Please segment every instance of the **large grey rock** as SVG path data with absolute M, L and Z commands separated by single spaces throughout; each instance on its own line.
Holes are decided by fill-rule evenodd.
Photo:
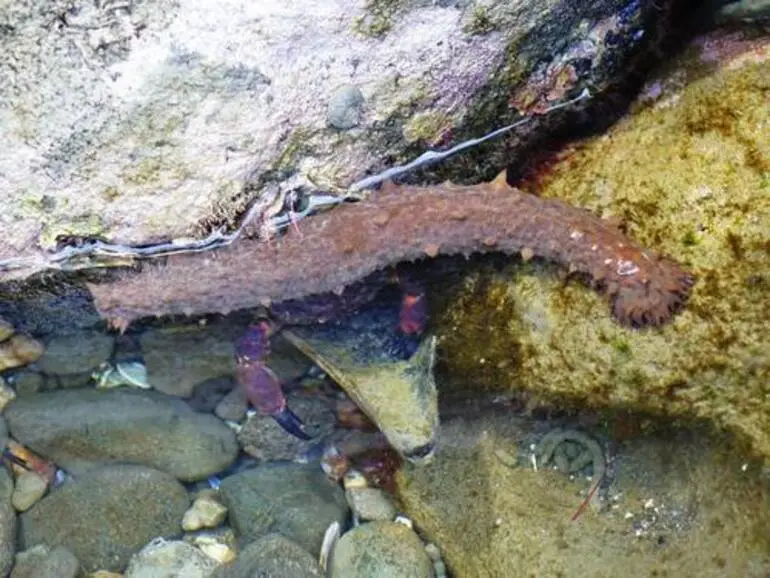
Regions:
M 85 389 L 49 392 L 17 400 L 5 412 L 13 436 L 19 441 L 77 476 L 91 469 L 110 463 L 133 463 L 147 465 L 170 473 L 180 480 L 189 481 L 203 479 L 228 467 L 237 458 L 238 448 L 234 433 L 216 417 L 196 413 L 183 402 L 154 392 L 120 389 L 107 391 Z
M 290 463 L 272 463 L 228 477 L 222 481 L 220 489 L 228 505 L 230 522 L 237 532 L 242 544 L 246 544 L 270 533 L 277 532 L 291 539 L 315 556 L 319 553 L 325 531 L 331 522 L 336 521 L 343 524 L 347 515 L 347 507 L 343 491 L 339 486 L 331 482 L 317 465 L 305 465 Z
M 40 544 L 17 554 L 14 567 L 10 578 L 75 578 L 78 574 L 80 567 L 79 561 L 68 549 L 61 546 L 50 548 L 46 545 Z
M 101 569 L 119 572 L 123 570 L 132 555 L 155 537 L 172 537 L 181 533 L 181 519 L 190 501 L 184 487 L 166 473 L 141 466 L 109 466 L 91 473 L 55 491 L 21 516 L 20 541 L 23 547 L 28 548 L 40 544 L 51 546 L 63 545 L 73 552 L 85 570 L 91 572 Z
M 242 550 L 233 564 L 218 571 L 215 578 L 321 578 L 322 574 L 314 557 L 300 546 L 279 534 L 270 534 L 250 544 Z
M 13 490 L 13 481 L 7 469 L 0 466 L 0 576 L 6 576 L 13 566 L 16 540 L 16 514 L 11 502 L 11 498 Z
M 0 260 L 15 259 L 12 267 L 0 268 L 0 278 L 25 277 L 47 266 L 46 252 L 56 247 L 57 239 L 102 238 L 121 243 L 145 243 L 204 234 L 214 225 L 228 222 L 269 184 L 290 185 L 287 176 L 296 170 L 327 190 L 342 188 L 381 164 L 384 158 L 400 158 L 414 145 L 426 146 L 446 135 L 466 135 L 471 127 L 497 128 L 518 115 L 508 104 L 512 92 L 532 74 L 543 80 L 528 95 L 559 100 L 562 81 L 580 73 L 578 81 L 599 88 L 618 71 L 642 34 L 645 17 L 655 26 L 652 1 L 605 0 L 456 2 L 266 1 L 163 0 L 155 2 L 106 3 L 32 0 L 2 4 L 0 123 L 4 128 L 4 152 L 0 161 Z M 341 131 L 327 125 L 327 109 L 336 90 L 345 85 L 358 86 L 365 100 L 354 128 Z
M 329 577 L 334 578 L 345 578 L 355 576 L 371 578 L 434 578 L 433 565 L 425 550 L 424 545 L 414 531 L 401 523 L 382 521 L 375 521 L 356 527 L 342 536 L 334 549 L 329 569 Z
M 37 362 L 40 369 L 46 374 L 69 375 L 88 373 L 95 369 L 102 363 L 108 360 L 112 353 L 114 345 L 114 337 L 103 332 L 95 331 L 86 331 L 53 337 L 47 342 L 44 354 Z

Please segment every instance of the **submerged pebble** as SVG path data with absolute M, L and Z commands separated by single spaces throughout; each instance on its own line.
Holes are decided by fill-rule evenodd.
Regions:
M 12 496 L 12 503 L 15 509 L 19 512 L 23 512 L 27 510 L 40 500 L 47 490 L 47 482 L 37 473 L 33 471 L 26 471 L 17 478 L 15 487 Z
M 415 532 L 403 524 L 384 521 L 377 521 L 361 525 L 351 530 L 342 536 L 332 554 L 329 572 L 330 578 L 346 578 L 352 576 L 365 576 L 369 578 L 434 578 L 433 564 L 420 539 Z
M 338 485 L 329 481 L 317 465 L 305 465 L 283 462 L 263 465 L 228 477 L 222 481 L 220 490 L 229 509 L 229 520 L 238 535 L 241 544 L 247 544 L 273 531 L 290 538 L 309 552 L 319 553 L 325 532 L 330 523 L 334 521 L 344 524 L 347 518 L 348 510 L 343 491 Z
M 37 545 L 16 555 L 14 567 L 10 578 L 74 578 L 78 575 L 80 568 L 79 562 L 72 552 L 62 546 L 58 546 L 51 548 L 45 545 Z
M 205 528 L 214 528 L 218 526 L 223 522 L 227 515 L 227 507 L 217 500 L 211 493 L 207 492 L 195 499 L 193 504 L 184 515 L 182 522 L 182 527 L 184 531 L 194 531 Z
M 120 465 L 107 467 L 79 478 L 76 483 L 66 484 L 40 501 L 22 515 L 19 536 L 21 545 L 29 547 L 39 544 L 64 545 L 74 553 L 86 571 L 106 570 L 119 571 L 124 569 L 132 555 L 155 537 L 169 537 L 179 534 L 182 517 L 188 506 L 189 499 L 183 486 L 166 473 L 141 466 Z
M 48 392 L 16 400 L 5 413 L 12 435 L 23 444 L 34 448 L 76 477 L 84 472 L 109 463 L 139 463 L 168 472 L 184 482 L 203 479 L 226 468 L 236 459 L 239 449 L 233 432 L 214 416 L 195 413 L 185 402 L 155 392 L 122 388 L 107 390 L 84 389 Z
M 124 578 L 164 578 L 168 577 L 201 578 L 206 578 L 210 577 L 218 565 L 214 560 L 204 554 L 197 548 L 183 541 L 167 541 L 163 539 L 156 539 L 149 543 L 132 557 L 124 574 Z
M 363 95 L 359 88 L 353 85 L 344 85 L 335 90 L 331 96 L 327 108 L 327 121 L 330 126 L 342 130 L 346 130 L 357 126 L 360 122 L 361 110 L 365 100 Z
M 279 534 L 270 534 L 250 544 L 243 549 L 233 564 L 217 573 L 217 578 L 251 578 L 257 576 L 263 576 L 273 578 L 321 578 L 322 574 L 313 556 L 299 545 L 291 540 Z

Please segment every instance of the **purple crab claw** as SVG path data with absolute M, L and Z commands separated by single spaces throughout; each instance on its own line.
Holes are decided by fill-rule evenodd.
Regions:
M 284 407 L 271 415 L 275 420 L 284 430 L 298 438 L 304 440 L 309 440 L 313 438 L 305 430 L 305 426 L 299 417 L 290 409 L 286 405 Z

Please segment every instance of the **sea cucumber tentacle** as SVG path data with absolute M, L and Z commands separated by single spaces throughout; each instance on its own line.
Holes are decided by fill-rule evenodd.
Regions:
M 500 252 L 538 257 L 559 263 L 587 278 L 595 288 L 605 291 L 611 302 L 612 313 L 621 323 L 631 326 L 658 325 L 666 322 L 687 300 L 694 278 L 673 261 L 658 256 L 621 233 L 618 229 L 589 212 L 554 199 L 545 199 L 515 190 L 499 180 L 467 187 L 449 184 L 421 187 L 389 185 L 362 202 L 345 205 L 303 221 L 302 236 L 292 231 L 270 243 L 247 239 L 209 254 L 171 256 L 165 264 L 150 264 L 139 271 L 106 283 L 89 285 L 99 313 L 121 327 L 142 316 L 190 313 L 195 314 L 230 311 L 326 293 L 340 294 L 343 288 L 395 263 L 423 259 L 429 254 L 470 254 L 480 252 Z

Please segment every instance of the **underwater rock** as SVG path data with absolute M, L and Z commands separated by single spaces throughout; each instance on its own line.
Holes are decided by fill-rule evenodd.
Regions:
M 770 400 L 766 394 L 770 370 L 770 310 L 767 306 L 770 283 L 770 133 L 767 129 L 770 70 L 770 39 L 747 32 L 720 32 L 696 39 L 686 53 L 648 81 L 626 119 L 610 128 L 608 133 L 566 150 L 562 162 L 548 165 L 530 181 L 532 189 L 547 198 L 557 197 L 620 223 L 631 236 L 682 263 L 697 279 L 686 307 L 670 324 L 659 329 L 630 330 L 612 322 L 601 301 L 552 267 L 534 261 L 502 268 L 483 267 L 449 290 L 434 321 L 440 340 L 444 392 L 470 397 L 483 388 L 558 407 L 618 407 L 678 418 L 708 421 L 770 460 Z
M 705 429 L 677 431 L 640 416 L 637 429 L 630 429 L 634 418 L 625 412 L 602 417 L 610 431 L 618 431 L 622 437 L 612 440 L 614 473 L 605 480 L 602 490 L 610 504 L 600 511 L 587 507 L 577 519 L 573 519 L 592 482 L 583 475 L 570 476 L 538 462 L 534 452 L 538 440 L 547 440 L 543 420 L 525 419 L 506 406 L 481 408 L 469 404 L 446 408 L 457 417 L 445 417 L 442 426 L 442 443 L 433 463 L 423 468 L 404 468 L 397 476 L 397 496 L 405 514 L 412 518 L 426 540 L 439 544 L 451 576 L 474 578 L 493 576 L 619 576 L 623 575 L 732 576 L 764 576 L 770 569 L 768 541 L 770 487 L 760 465 L 730 450 L 725 440 L 713 439 Z M 555 422 L 552 427 L 576 427 Z
M 47 490 L 47 482 L 44 478 L 34 471 L 30 470 L 25 472 L 18 476 L 12 496 L 12 503 L 15 509 L 19 512 L 23 512 L 27 510 L 40 500 Z
M 313 436 L 311 440 L 304 440 L 288 434 L 271 416 L 254 413 L 248 417 L 238 434 L 238 441 L 245 453 L 263 462 L 283 460 L 292 460 L 309 451 L 333 432 L 336 425 L 336 416 L 329 406 L 329 402 L 320 393 L 307 395 L 289 393 L 286 397 L 288 405 L 304 423 L 308 432 Z
M 235 352 L 233 342 L 239 331 L 237 326 L 229 327 L 223 324 L 200 326 L 195 324 L 178 327 L 169 327 L 150 330 L 142 334 L 140 338 L 142 356 L 147 367 L 149 383 L 156 389 L 166 394 L 189 398 L 197 385 L 210 379 L 235 375 Z
M 77 578 L 80 568 L 79 562 L 72 552 L 62 546 L 50 548 L 45 545 L 37 545 L 16 555 L 15 564 L 10 578 Z
M 11 498 L 14 487 L 13 479 L 8 470 L 4 467 L 0 467 L 0 576 L 7 576 L 14 563 L 14 555 L 16 547 L 16 542 L 17 522 L 16 513 L 11 503 Z
M 4 341 L 10 337 L 14 332 L 14 327 L 11 323 L 0 317 L 0 342 Z
M 215 574 L 215 578 L 251 578 L 255 576 L 265 576 L 271 578 L 321 578 L 322 574 L 313 556 L 296 543 L 279 534 L 270 534 L 246 546 L 239 554 L 236 560 L 229 566 L 221 569 Z
M 82 332 L 56 336 L 47 341 L 44 353 L 37 363 L 42 373 L 64 376 L 80 374 L 89 374 L 112 356 L 114 344 L 114 336 L 98 331 Z
M 25 365 L 33 362 L 39 359 L 44 353 L 44 348 L 43 344 L 29 336 L 22 334 L 15 334 L 7 340 L 0 342 L 0 371 Z
M 190 501 L 183 486 L 168 474 L 141 466 L 120 465 L 107 467 L 83 476 L 74 482 L 63 486 L 38 503 L 30 510 L 21 515 L 20 542 L 25 548 L 44 543 L 50 546 L 63 545 L 74 553 L 84 569 L 91 572 L 100 569 L 123 571 L 131 556 L 155 537 L 171 537 L 179 534 L 181 519 Z
M 365 313 L 338 325 L 299 327 L 284 331 L 284 337 L 299 348 L 337 382 L 385 435 L 392 446 L 407 459 L 417 463 L 428 461 L 432 455 L 438 440 L 439 422 L 436 385 L 433 374 L 435 359 L 435 337 L 425 337 L 416 352 L 405 360 L 394 354 L 393 328 L 383 330 L 375 315 L 371 317 Z
M 228 467 L 236 458 L 239 450 L 234 433 L 216 417 L 196 413 L 184 402 L 154 392 L 123 389 L 104 390 L 85 389 L 49 392 L 16 400 L 5 413 L 12 435 L 23 444 L 45 456 L 76 476 L 99 466 L 112 463 L 138 463 L 168 472 L 183 481 L 201 480 Z
M 182 541 L 168 541 L 161 539 L 155 539 L 138 552 L 132 556 L 124 574 L 124 578 L 163 578 L 167 577 L 202 578 L 209 578 L 218 567 L 217 563 L 194 546 Z
M 328 480 L 317 464 L 304 465 L 285 462 L 275 462 L 233 475 L 222 480 L 220 488 L 229 510 L 229 521 L 238 534 L 240 544 L 246 544 L 275 531 L 291 539 L 311 553 L 318 553 L 327 527 L 333 521 L 344 524 L 348 511 L 343 491 L 338 485 Z
M 420 539 L 412 529 L 401 523 L 385 521 L 374 521 L 354 528 L 343 535 L 335 546 L 330 562 L 329 573 L 330 578 L 343 578 L 351 576 L 365 576 L 369 578 L 434 578 L 433 565 Z
M 182 522 L 182 529 L 186 532 L 191 532 L 199 530 L 203 528 L 214 528 L 218 526 L 223 522 L 227 515 L 227 508 L 213 495 L 205 494 L 197 497 L 190 508 L 184 515 Z

